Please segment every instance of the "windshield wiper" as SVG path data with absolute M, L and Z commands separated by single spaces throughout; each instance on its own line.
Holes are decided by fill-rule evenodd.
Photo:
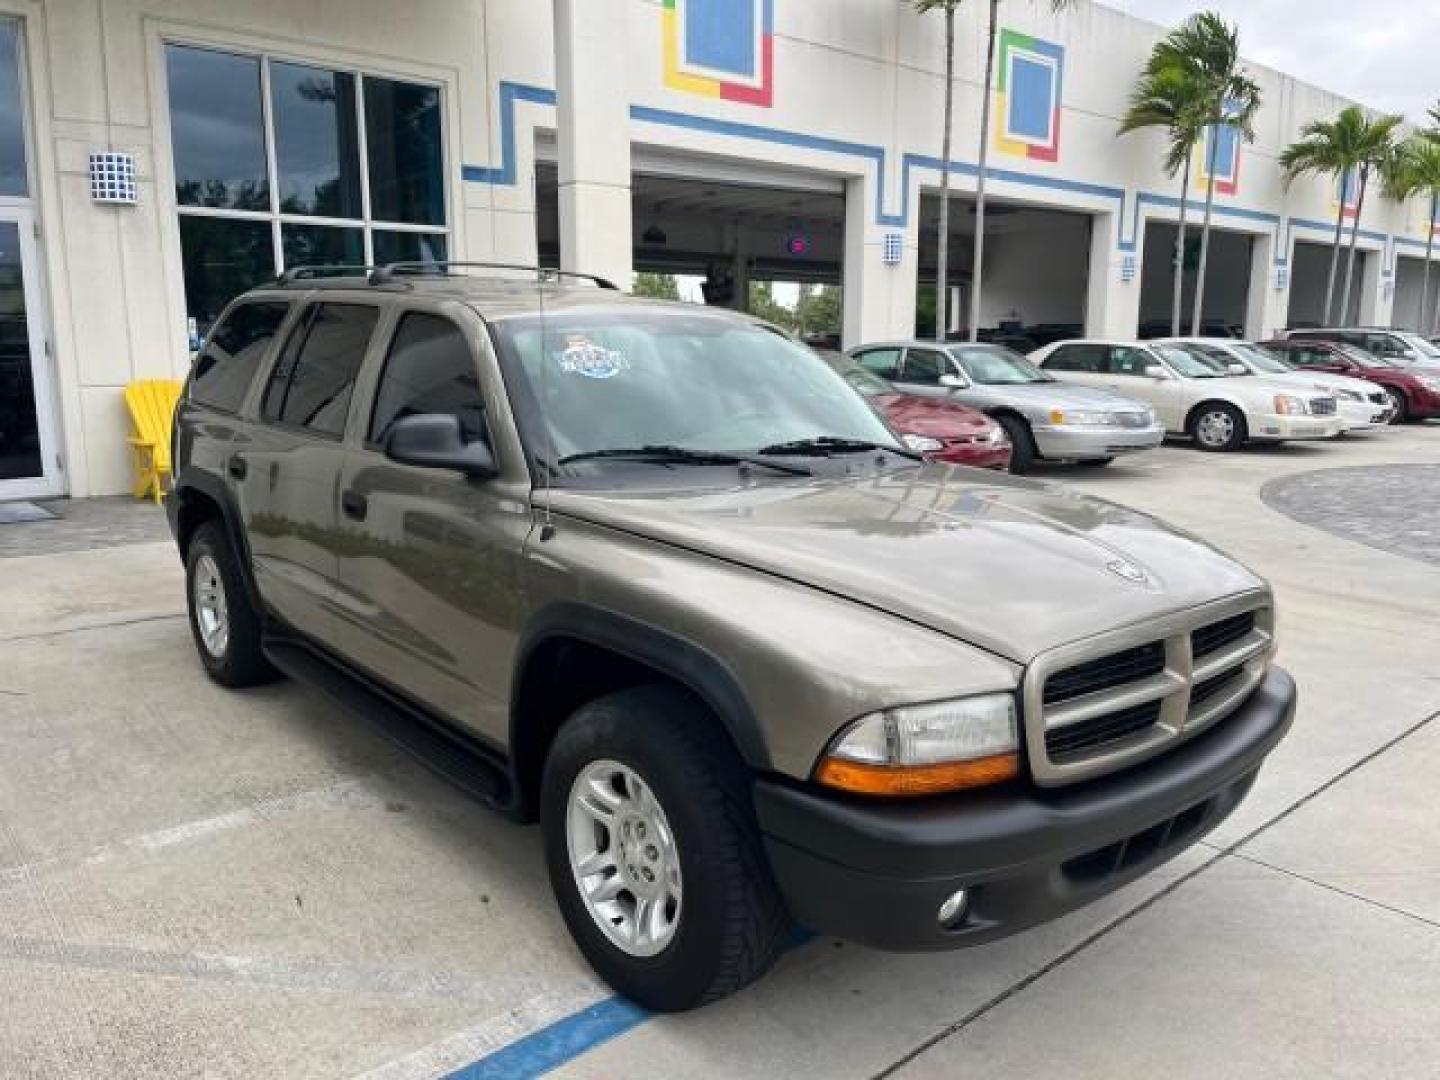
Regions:
M 761 448 L 756 452 L 761 455 L 804 455 L 825 457 L 839 455 L 880 451 L 891 453 L 916 460 L 924 460 L 923 454 L 900 447 L 881 444 L 865 440 L 834 436 L 820 436 L 773 444 Z
M 610 459 L 625 459 L 647 461 L 665 464 L 710 465 L 737 465 L 744 464 L 760 466 L 791 475 L 813 475 L 812 470 L 802 465 L 778 462 L 745 454 L 700 450 L 674 445 L 647 444 L 639 447 L 605 448 L 568 455 L 559 459 L 557 464 L 563 466 L 576 461 Z

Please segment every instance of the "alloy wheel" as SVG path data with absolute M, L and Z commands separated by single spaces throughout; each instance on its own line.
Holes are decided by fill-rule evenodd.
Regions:
M 217 563 L 211 555 L 205 554 L 196 559 L 192 579 L 192 591 L 196 621 L 204 648 L 216 659 L 223 658 L 229 643 L 229 611 L 224 586 Z
M 1227 411 L 1218 410 L 1204 414 L 1196 424 L 1196 437 L 1206 446 L 1212 448 L 1222 447 L 1228 444 L 1235 435 L 1235 423 L 1233 418 Z

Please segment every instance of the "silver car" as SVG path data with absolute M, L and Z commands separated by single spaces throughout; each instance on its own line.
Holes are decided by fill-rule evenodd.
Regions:
M 1012 472 L 1023 473 L 1037 460 L 1067 461 L 1094 466 L 1108 465 L 1115 457 L 1154 448 L 1164 439 L 1164 429 L 1149 406 L 1109 391 L 1061 383 L 1009 348 L 995 344 L 910 341 L 869 344 L 849 351 L 852 359 L 909 393 L 945 397 L 985 411 L 1006 429 L 1013 445 Z

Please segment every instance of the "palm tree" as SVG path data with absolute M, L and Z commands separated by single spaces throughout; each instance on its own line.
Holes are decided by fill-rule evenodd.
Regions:
M 939 9 L 944 15 L 945 66 L 941 167 L 941 197 L 937 237 L 937 263 L 935 325 L 936 340 L 944 342 L 948 326 L 947 295 L 950 171 L 954 84 L 955 12 L 962 0 L 914 0 L 915 10 L 922 15 Z
M 1343 234 L 1346 194 L 1357 172 L 1361 180 L 1360 201 L 1363 205 L 1364 186 L 1371 168 L 1386 159 L 1401 117 L 1390 115 L 1372 121 L 1359 106 L 1348 106 L 1332 120 L 1311 121 L 1301 129 L 1301 138 L 1284 149 L 1279 158 L 1287 186 L 1299 175 L 1310 173 L 1328 174 L 1338 178 L 1339 196 L 1332 253 L 1326 287 L 1325 318 L 1326 322 L 1343 322 L 1348 308 L 1348 290 L 1338 318 L 1332 314 L 1334 289 Z M 1351 239 L 1350 267 L 1352 267 L 1362 205 L 1357 205 Z
M 1440 204 L 1440 131 L 1415 133 L 1398 148 L 1394 165 L 1385 176 L 1385 195 L 1400 203 L 1416 195 L 1428 195 L 1428 211 L 1425 221 L 1426 238 L 1419 317 L 1417 329 L 1422 335 L 1429 332 L 1432 324 L 1428 318 L 1429 284 L 1435 220 Z
M 1348 312 L 1359 229 L 1369 180 L 1372 170 L 1380 173 L 1383 181 L 1395 171 L 1397 153 L 1396 130 L 1403 122 L 1403 116 L 1393 114 L 1380 117 L 1369 123 L 1367 136 L 1363 145 L 1359 166 L 1359 188 L 1355 214 L 1353 219 L 1340 308 L 1343 320 Z
M 969 340 L 976 341 L 978 336 L 983 266 L 986 182 L 993 74 L 998 23 L 999 0 L 989 0 L 986 61 L 983 88 L 975 216 L 975 225 L 972 262 L 973 266 L 969 316 Z M 1074 4 L 1077 0 L 1049 0 L 1051 12 L 1057 14 Z
M 1116 135 L 1122 135 L 1146 128 L 1157 127 L 1164 129 L 1168 140 L 1164 167 L 1171 177 L 1181 173 L 1178 223 L 1173 262 L 1171 336 L 1179 337 L 1181 331 L 1183 276 L 1183 257 L 1186 233 L 1189 183 L 1193 150 L 1204 131 L 1200 88 L 1185 70 L 1155 65 L 1152 57 L 1131 95 L 1129 106 Z
M 1215 12 L 1201 12 L 1187 19 L 1154 46 L 1149 66 L 1157 70 L 1174 69 L 1195 84 L 1202 130 L 1210 130 L 1206 175 L 1206 195 L 1192 316 L 1192 334 L 1200 334 L 1214 196 L 1215 173 L 1221 133 L 1226 128 L 1234 128 L 1247 142 L 1254 139 L 1253 120 L 1261 101 L 1260 86 L 1241 69 L 1237 27 L 1229 25 Z

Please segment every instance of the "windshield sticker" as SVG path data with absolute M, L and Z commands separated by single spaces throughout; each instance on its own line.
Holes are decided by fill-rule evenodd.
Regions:
M 595 379 L 608 379 L 630 369 L 629 361 L 618 351 L 602 347 L 582 336 L 572 336 L 567 339 L 566 347 L 559 353 L 559 365 L 562 371 Z

